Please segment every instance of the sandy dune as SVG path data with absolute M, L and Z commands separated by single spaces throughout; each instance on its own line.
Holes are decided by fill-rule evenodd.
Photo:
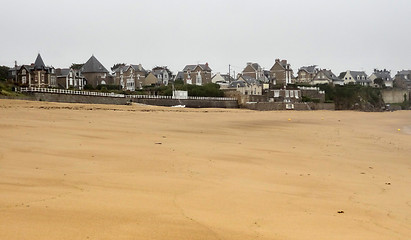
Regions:
M 0 100 L 0 239 L 10 240 L 79 239 L 191 239 L 282 239 L 335 239 L 348 240 L 411 239 L 411 111 L 375 113 L 349 112 L 256 112 L 244 110 L 200 109 L 178 109 L 138 106 L 115 106 L 68 104 Z

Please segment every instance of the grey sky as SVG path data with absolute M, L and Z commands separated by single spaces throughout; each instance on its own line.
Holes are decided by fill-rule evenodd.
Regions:
M 214 72 L 228 73 L 228 64 L 232 65 L 235 72 L 241 71 L 248 61 L 257 62 L 266 69 L 271 68 L 276 58 L 287 59 L 295 72 L 301 66 L 315 64 L 322 68 L 332 69 L 335 74 L 347 70 L 364 70 L 370 74 L 373 68 L 386 68 L 395 71 L 403 69 L 411 69 L 411 13 L 411 1 L 407 0 L 314 0 L 308 1 L 286 0 L 256 0 L 252 1 L 234 0 L 153 0 L 147 1 L 119 0 L 115 1 L 99 0 L 64 0 L 8 1 L 0 0 L 3 10 L 0 16 L 1 35 L 0 56 L 0 65 L 13 66 L 16 59 L 21 64 L 33 63 L 39 51 L 46 65 L 57 67 L 68 67 L 73 63 L 84 63 L 93 54 L 109 69 L 114 63 L 121 62 L 136 64 L 140 63 L 147 69 L 160 65 L 167 65 L 175 73 L 183 69 L 186 64 L 209 63 Z

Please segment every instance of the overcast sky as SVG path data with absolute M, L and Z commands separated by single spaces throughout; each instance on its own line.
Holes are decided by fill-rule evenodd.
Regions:
M 85 63 L 93 53 L 107 69 L 119 62 L 141 64 L 148 70 L 157 65 L 168 66 L 175 73 L 183 69 L 185 65 L 208 62 L 214 73 L 218 72 L 227 73 L 229 63 L 237 74 L 249 62 L 256 62 L 266 69 L 270 69 L 276 58 L 287 59 L 296 73 L 300 66 L 316 64 L 321 68 L 331 69 L 335 74 L 347 70 L 365 70 L 369 75 L 374 68 L 386 68 L 394 72 L 404 69 L 411 69 L 411 0 L 313 0 L 309 1 L 295 0 L 255 0 L 251 1 L 237 0 L 118 0 L 114 1 L 102 0 L 30 0 L 10 1 L 0 0 L 2 8 L 0 16 L 1 35 L 0 56 L 0 65 L 13 66 L 16 59 L 19 64 L 29 64 L 35 61 L 37 53 L 41 54 L 46 65 L 51 65 L 57 68 L 69 67 L 72 63 Z

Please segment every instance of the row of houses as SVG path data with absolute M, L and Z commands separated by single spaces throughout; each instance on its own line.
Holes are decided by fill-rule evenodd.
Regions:
M 84 64 L 77 67 L 65 68 L 55 68 L 51 66 L 46 66 L 40 54 L 39 53 L 36 59 L 31 65 L 18 65 L 15 61 L 15 66 L 9 70 L 8 76 L 9 80 L 20 86 L 40 87 L 52 87 L 68 89 L 70 88 L 83 89 L 88 84 L 94 88 L 100 85 L 114 85 L 118 86 L 123 90 L 133 91 L 141 89 L 145 86 L 162 85 L 166 85 L 178 79 L 182 80 L 187 84 L 203 85 L 212 82 L 212 71 L 208 64 L 187 65 L 182 71 L 175 75 L 166 67 L 157 66 L 150 70 L 145 70 L 141 64 L 120 64 L 110 73 L 93 54 Z
M 183 70 L 174 75 L 166 66 L 157 66 L 150 70 L 145 70 L 141 64 L 121 64 L 109 72 L 93 54 L 84 64 L 75 67 L 67 68 L 55 68 L 51 66 L 46 66 L 39 53 L 34 63 L 27 65 L 15 65 L 9 72 L 9 79 L 19 85 L 24 86 L 67 88 L 83 89 L 87 85 L 94 87 L 101 85 L 115 85 L 124 90 L 133 91 L 147 86 L 158 85 L 167 85 L 178 80 L 182 81 L 186 84 L 201 85 L 209 83 L 218 83 L 222 89 L 235 89 L 245 95 L 262 95 L 265 89 L 281 88 L 291 84 L 317 85 L 322 84 L 342 85 L 349 84 L 359 84 L 365 86 L 379 87 L 384 86 L 393 87 L 395 81 L 397 86 L 404 88 L 411 88 L 411 70 L 404 70 L 397 73 L 392 79 L 391 72 L 385 69 L 381 70 L 376 69 L 369 77 L 364 71 L 353 71 L 349 70 L 341 73 L 337 76 L 331 70 L 318 68 L 316 65 L 299 67 L 296 75 L 287 60 L 276 59 L 272 67 L 268 70 L 263 69 L 258 63 L 248 62 L 243 70 L 235 78 L 229 74 L 212 74 L 212 70 L 208 63 L 202 64 L 186 65 Z

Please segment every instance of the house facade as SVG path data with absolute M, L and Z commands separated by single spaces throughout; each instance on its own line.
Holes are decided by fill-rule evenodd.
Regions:
M 152 69 L 153 76 L 154 74 L 158 80 L 158 84 L 167 86 L 173 78 L 172 72 L 165 66 L 161 67 L 158 66 Z
M 411 70 L 401 70 L 403 71 L 398 71 L 396 75 L 395 74 L 394 82 L 396 86 L 397 87 L 405 89 L 411 90 Z
M 227 74 L 224 74 L 219 73 L 215 74 L 212 78 L 212 83 L 229 83 L 235 81 L 235 79 Z
M 129 64 L 131 65 L 121 66 L 114 70 L 115 85 L 120 85 L 123 90 L 130 91 L 134 91 L 137 89 L 143 89 L 141 88 L 145 85 L 144 83 L 146 75 L 146 71 L 142 66 L 141 64 L 135 65 Z
M 301 96 L 302 98 L 301 90 L 295 89 L 297 90 L 279 89 L 273 89 L 275 90 L 270 90 L 269 97 L 271 102 L 281 102 L 290 103 L 301 102 Z
M 80 71 L 72 69 L 73 68 L 64 68 L 62 69 L 58 68 L 57 70 L 56 68 L 57 87 L 67 89 L 72 88 L 82 90 L 84 87 L 86 83 L 85 79 L 80 73 Z
M 80 72 L 84 77 L 86 80 L 88 85 L 89 84 L 94 88 L 100 85 L 114 85 L 114 78 L 104 66 L 98 61 L 94 55 L 92 55 L 88 61 L 80 68 Z
M 363 71 L 353 71 L 347 70 L 349 71 L 343 72 L 340 74 L 340 78 L 344 81 L 344 85 L 347 84 L 353 83 L 354 84 L 358 84 L 364 86 L 369 86 L 371 81 L 368 78 L 367 74 Z
M 144 86 L 158 85 L 160 81 L 153 72 L 149 72 L 144 81 Z
M 211 83 L 211 75 L 212 71 L 207 62 L 206 64 L 188 65 L 185 67 L 183 71 L 184 75 L 183 79 L 185 84 L 202 85 L 209 83 Z
M 310 83 L 312 85 L 324 84 L 343 85 L 343 81 L 336 76 L 331 70 L 321 69 L 323 70 L 319 70 Z
M 370 84 L 375 87 L 378 87 L 378 84 L 374 82 L 377 79 L 381 79 L 384 85 L 391 88 L 393 87 L 393 79 L 391 76 L 391 72 L 385 69 L 383 70 L 374 69 L 374 72 L 369 76 Z
M 262 95 L 263 91 L 263 86 L 259 81 L 254 78 L 247 76 L 239 76 L 239 78 L 235 81 L 231 82 L 228 87 L 230 89 L 235 89 L 239 92 L 240 92 L 244 95 Z
M 8 76 L 9 76 L 9 80 L 16 84 L 21 86 L 38 87 L 56 87 L 57 85 L 56 79 L 55 68 L 53 67 L 46 66 L 40 54 L 39 53 L 34 63 L 30 65 L 24 65 L 18 66 L 16 63 L 14 68 L 10 68 Z
M 315 66 L 317 65 L 314 65 L 310 66 L 304 66 L 299 69 L 297 74 L 296 83 L 311 83 L 319 71 L 319 69 Z
M 276 59 L 274 64 L 270 70 L 271 75 L 271 79 L 272 79 L 274 84 L 284 86 L 295 83 L 295 80 L 293 76 L 293 71 L 290 64 L 288 64 L 287 60 L 284 60 Z
M 257 63 L 248 62 L 246 66 L 243 70 L 241 74 L 243 76 L 249 77 L 253 78 L 262 82 L 269 82 L 269 79 L 265 76 L 264 71 L 261 66 Z

